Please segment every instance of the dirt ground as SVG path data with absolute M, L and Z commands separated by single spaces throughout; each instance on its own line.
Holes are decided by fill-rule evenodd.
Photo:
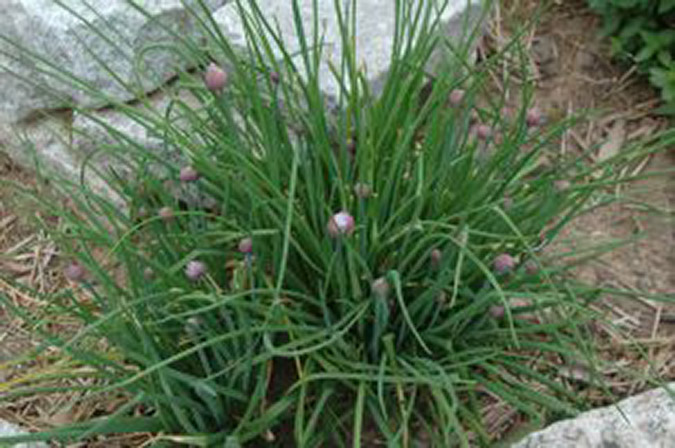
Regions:
M 600 208 L 574 221 L 548 251 L 577 250 L 641 235 L 636 241 L 611 251 L 575 270 L 575 275 L 584 282 L 606 288 L 639 292 L 638 299 L 626 299 L 609 294 L 596 307 L 610 318 L 612 325 L 599 324 L 595 329 L 595 345 L 609 365 L 602 373 L 615 399 L 620 399 L 653 387 L 644 379 L 647 374 L 657 375 L 664 381 L 675 381 L 675 147 L 643 160 L 630 174 L 648 177 L 616 190 L 630 203 Z M 559 120 L 586 111 L 593 112 L 565 134 L 560 144 L 560 152 L 589 153 L 591 159 L 598 161 L 617 152 L 634 141 L 651 136 L 673 125 L 672 121 L 656 115 L 654 111 L 659 105 L 658 95 L 633 68 L 613 62 L 609 56 L 608 43 L 599 36 L 600 19 L 589 11 L 585 0 L 552 1 L 549 9 L 540 10 L 542 2 L 531 0 L 507 0 L 500 2 L 484 43 L 478 49 L 487 55 L 501 49 L 511 36 L 511 31 L 541 13 L 530 34 L 524 38 L 535 80 L 535 103 L 550 119 Z M 495 402 L 484 414 L 494 433 L 523 435 L 520 426 L 527 432 L 532 430 L 509 409 Z M 570 369 L 567 376 L 574 379 L 584 378 L 588 372 L 580 365 Z M 599 394 L 587 397 L 599 406 L 613 401 L 605 395 Z M 647 346 L 647 357 L 641 356 L 633 345 L 637 341 Z M 657 295 L 668 300 L 650 300 L 650 295 Z M 665 175 L 647 176 L 669 170 Z M 638 374 L 627 375 L 627 370 Z
M 652 114 L 658 103 L 657 95 L 632 68 L 610 62 L 606 43 L 598 36 L 599 20 L 587 9 L 585 0 L 561 1 L 554 3 L 525 39 L 529 49 L 536 80 L 536 103 L 552 119 L 562 118 L 579 111 L 591 109 L 598 112 L 569 131 L 561 143 L 560 151 L 587 151 L 600 143 L 595 157 L 602 158 L 606 152 L 620 151 L 622 146 L 636 139 L 652 135 L 673 123 Z M 605 255 L 578 270 L 577 276 L 591 284 L 642 291 L 646 296 L 638 301 L 624 301 L 609 297 L 604 305 L 615 325 L 630 332 L 636 339 L 646 343 L 656 370 L 664 379 L 675 380 L 675 228 L 673 224 L 673 208 L 675 204 L 675 173 L 637 181 L 620 193 L 652 206 L 651 212 L 639 205 L 603 208 L 578 220 L 568 229 L 562 244 L 576 248 L 642 233 L 644 238 Z M 45 292 L 53 291 L 66 284 L 60 272 L 56 247 L 34 225 L 35 211 L 9 189 L 0 186 L 0 273 Z M 521 23 L 534 15 L 540 2 L 532 0 L 508 0 L 500 5 L 481 50 L 486 53 L 507 42 L 513 23 Z M 0 307 L 0 363 L 30 349 L 34 344 L 28 330 L 9 318 Z M 607 356 L 615 357 L 617 366 L 645 368 L 646 362 L 629 350 L 628 343 L 609 328 L 598 328 L 598 340 Z M 0 417 L 33 428 L 48 422 L 33 416 L 48 413 L 50 409 L 39 409 L 27 402 L 20 415 L 0 406 Z M 642 174 L 675 168 L 675 149 L 648 159 L 635 172 Z M 0 157 L 0 178 L 14 180 L 26 185 L 35 182 L 30 173 L 15 166 L 8 159 Z M 617 377 L 613 389 L 619 398 L 650 387 L 644 382 Z M 18 303 L 29 306 L 33 300 L 8 283 L 0 279 L 0 290 Z M 648 294 L 670 294 L 673 304 L 648 300 Z M 4 375 L 0 368 L 0 383 Z
M 657 94 L 633 68 L 614 63 L 608 57 L 608 43 L 599 36 L 600 19 L 586 8 L 584 0 L 557 1 L 550 11 L 546 11 L 529 39 L 534 72 L 537 80 L 536 103 L 549 117 L 562 118 L 586 110 L 597 111 L 568 132 L 561 142 L 560 151 L 590 152 L 597 161 L 638 139 L 648 137 L 673 124 L 664 118 L 655 115 L 654 110 L 659 104 Z M 645 299 L 640 306 L 615 300 L 609 305 L 623 327 L 636 330 L 635 336 L 642 338 L 672 337 L 675 320 L 675 232 L 673 209 L 675 205 L 675 171 L 667 174 L 636 181 L 619 191 L 624 198 L 634 200 L 633 204 L 602 208 L 577 220 L 566 233 L 563 243 L 579 247 L 641 234 L 643 238 L 601 257 L 578 271 L 580 278 L 594 285 L 643 291 L 648 294 L 670 294 L 674 304 L 658 304 Z M 675 147 L 666 152 L 648 158 L 631 173 L 646 176 L 655 172 L 675 169 Z M 504 3 L 502 14 L 510 18 L 532 16 L 540 2 L 514 0 Z M 675 371 L 668 369 L 669 377 L 674 378 Z M 663 348 L 670 352 L 669 343 Z

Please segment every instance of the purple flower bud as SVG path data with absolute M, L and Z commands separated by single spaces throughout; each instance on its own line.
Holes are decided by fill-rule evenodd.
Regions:
M 442 257 L 442 252 L 438 249 L 433 249 L 430 254 L 431 265 L 433 269 L 439 269 L 441 265 Z
M 512 270 L 516 264 L 516 260 L 510 255 L 505 253 L 497 256 L 493 263 L 493 267 L 495 271 L 499 274 L 503 274 L 508 272 Z
M 368 184 L 362 183 L 357 183 L 354 187 L 354 193 L 357 197 L 362 199 L 366 199 L 372 196 L 372 189 Z
M 199 172 L 191 166 L 186 166 L 181 169 L 180 172 L 179 178 L 181 182 L 192 182 L 197 181 L 200 177 Z
M 452 90 L 449 96 L 449 101 L 451 106 L 457 108 L 455 107 L 459 107 L 462 103 L 464 99 L 466 94 L 465 90 L 461 89 L 455 89 L 453 90 Z
M 228 77 L 227 73 L 224 70 L 214 63 L 210 63 L 206 70 L 204 74 L 204 82 L 208 90 L 215 92 L 220 92 L 224 88 L 227 83 Z
M 514 202 L 512 197 L 508 195 L 505 195 L 503 199 L 503 206 L 504 210 L 508 211 L 509 210 L 513 207 Z
M 538 273 L 539 269 L 538 265 L 537 264 L 534 260 L 528 260 L 524 265 L 525 272 L 529 275 L 534 275 Z
M 490 316 L 496 319 L 500 319 L 504 317 L 505 313 L 505 309 L 503 305 L 494 305 L 489 308 L 489 312 Z
M 350 235 L 354 230 L 355 224 L 354 219 L 348 212 L 342 211 L 332 216 L 329 221 L 327 227 L 328 232 L 331 237 L 336 238 L 343 235 Z
M 554 187 L 558 192 L 562 192 L 567 190 L 571 187 L 571 183 L 567 180 L 557 180 L 555 181 L 554 182 Z
M 523 308 L 533 307 L 532 301 L 526 298 L 518 298 L 514 297 L 509 300 L 509 308 L 518 314 L 514 317 L 522 321 L 527 321 L 535 324 L 540 323 L 536 313 L 532 311 L 533 312 L 523 312 Z
M 188 318 L 185 324 L 185 330 L 188 335 L 193 338 L 198 337 L 200 330 L 204 323 L 203 319 L 197 316 L 193 316 Z
M 530 108 L 526 113 L 526 122 L 527 126 L 532 127 L 540 126 L 542 124 L 543 120 L 542 114 L 538 108 Z
M 238 246 L 238 249 L 240 253 L 244 254 L 248 254 L 252 253 L 252 247 L 253 243 L 251 238 L 244 238 L 239 242 Z
M 190 280 L 195 281 L 199 279 L 206 274 L 207 270 L 207 266 L 202 262 L 197 260 L 193 260 L 188 262 L 185 268 L 185 274 Z
M 378 299 L 385 300 L 388 298 L 391 291 L 391 287 L 385 277 L 381 277 L 375 280 L 374 280 L 371 286 L 371 290 L 374 297 Z
M 476 127 L 476 134 L 478 138 L 482 140 L 486 140 L 491 137 L 493 132 L 492 129 L 489 125 L 485 124 L 478 124 Z
M 85 268 L 77 262 L 73 262 L 67 266 L 64 270 L 64 274 L 66 278 L 70 281 L 75 282 L 82 282 L 85 278 L 87 274 Z
M 270 80 L 273 84 L 277 85 L 280 81 L 280 75 L 278 72 L 274 71 L 272 72 L 270 72 Z
M 174 214 L 173 210 L 169 207 L 162 207 L 158 212 L 158 216 L 160 216 L 162 220 L 166 221 L 170 221 L 174 218 Z
M 138 208 L 137 213 L 137 218 L 140 219 L 145 219 L 148 217 L 148 213 L 147 209 L 143 206 L 142 206 Z

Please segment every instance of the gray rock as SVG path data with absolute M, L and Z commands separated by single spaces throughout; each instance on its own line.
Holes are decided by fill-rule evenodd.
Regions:
M 359 0 L 356 4 L 355 20 L 357 32 L 355 34 L 356 64 L 364 69 L 373 89 L 377 93 L 389 68 L 391 51 L 394 43 L 396 19 L 395 2 L 378 0 Z M 457 48 L 467 44 L 471 34 L 479 23 L 484 11 L 481 0 L 450 0 L 444 9 L 440 9 L 444 0 L 424 0 L 420 3 L 441 12 L 440 27 L 444 32 L 446 39 L 445 43 Z M 340 88 L 339 84 L 332 73 L 330 63 L 339 69 L 342 50 L 342 40 L 334 2 L 330 0 L 318 1 L 318 21 L 323 41 L 323 60 L 319 70 L 320 83 L 323 91 L 333 97 L 338 95 Z M 301 43 L 297 33 L 293 9 L 290 1 L 280 2 L 261 2 L 257 5 L 266 18 L 275 18 L 274 24 L 280 32 L 286 49 L 289 54 L 297 54 L 301 48 Z M 243 24 L 236 5 L 231 3 L 217 10 L 213 17 L 233 44 L 243 48 L 246 44 Z M 313 32 L 313 0 L 300 0 L 299 5 L 304 30 L 310 40 Z M 437 66 L 443 59 L 443 55 L 453 58 L 449 49 L 445 53 L 440 47 L 432 60 Z M 342 0 L 344 17 L 349 17 L 352 2 Z M 276 51 L 276 56 L 281 58 L 281 52 Z M 433 70 L 439 67 L 429 67 Z M 299 67 L 301 62 L 297 60 Z
M 558 422 L 545 429 L 529 435 L 523 440 L 511 447 L 514 448 L 668 448 L 675 447 L 675 395 L 671 395 L 664 388 L 658 388 L 624 400 L 615 405 L 586 412 L 573 419 Z M 675 392 L 675 382 L 668 387 Z
M 0 419 L 0 437 L 4 437 L 25 434 L 21 429 L 14 425 Z M 39 442 L 35 443 L 27 443 L 17 444 L 13 445 L 13 448 L 47 448 L 46 444 Z M 4 447 L 9 445 L 5 445 L 0 442 L 0 447 Z
M 162 86 L 179 71 L 189 67 L 190 61 L 179 60 L 173 52 L 160 50 L 143 52 L 147 44 L 157 42 L 168 45 L 176 42 L 175 35 L 198 41 L 200 33 L 188 10 L 198 0 L 148 0 L 141 3 L 150 15 L 145 16 L 129 5 L 128 0 L 3 0 L 3 9 L 0 15 L 0 35 L 18 43 L 21 51 L 0 38 L 0 133 L 0 148 L 20 163 L 31 165 L 36 158 L 43 167 L 57 170 L 73 181 L 80 177 L 80 165 L 97 146 L 108 139 L 107 132 L 95 121 L 100 120 L 132 138 L 141 145 L 152 150 L 162 150 L 161 136 L 153 135 L 125 115 L 110 108 L 113 104 L 138 104 L 137 97 L 159 91 L 160 95 L 153 95 L 152 105 L 162 114 L 167 102 L 161 96 Z M 356 41 L 358 64 L 365 69 L 373 90 L 377 92 L 387 71 L 394 38 L 395 13 L 393 1 L 358 0 Z M 451 0 L 442 12 L 442 26 L 449 43 L 464 44 L 484 11 L 482 0 Z M 322 89 L 333 98 L 338 92 L 338 84 L 330 72 L 329 61 L 335 61 L 342 52 L 333 0 L 319 0 L 319 18 L 326 45 L 320 72 Z M 228 0 L 206 0 L 207 5 L 221 29 L 235 47 L 245 48 L 243 25 L 234 4 Z M 276 20 L 290 54 L 299 50 L 290 1 L 257 2 L 265 16 Z M 35 51 L 57 67 L 68 70 L 101 94 L 91 98 L 83 89 L 65 86 L 37 70 L 27 55 Z M 308 30 L 312 22 L 312 0 L 300 0 L 302 19 Z M 451 51 L 445 45 L 437 50 L 433 59 L 434 68 L 451 57 L 444 57 Z M 108 191 L 97 176 L 86 175 L 97 191 Z M 424 5 L 441 5 L 445 0 L 423 0 Z M 103 157 L 95 163 L 104 169 L 111 161 Z M 71 110 L 68 105 L 74 103 L 80 110 L 87 109 L 89 113 Z M 67 4 L 80 18 L 59 5 Z M 167 33 L 159 24 L 165 25 L 177 34 Z M 143 78 L 138 78 L 138 67 L 143 67 Z M 28 139 L 33 145 L 23 144 Z
M 92 155 L 92 166 L 99 169 L 114 168 L 117 174 L 132 181 L 132 174 L 109 156 L 115 153 L 117 145 L 120 145 L 120 139 L 112 136 L 111 131 L 152 152 L 156 157 L 155 162 L 151 161 L 145 166 L 158 177 L 170 179 L 171 173 L 166 165 L 170 165 L 176 170 L 185 164 L 188 157 L 177 148 L 166 146 L 160 130 L 155 129 L 149 121 L 138 118 L 142 114 L 136 114 L 136 119 L 116 109 L 97 110 L 93 115 L 86 115 L 77 112 L 73 115 L 72 122 L 73 135 L 72 146 L 78 149 L 78 155 L 83 158 Z M 177 100 L 194 110 L 200 107 L 198 100 L 184 91 L 180 93 L 178 98 L 172 98 L 168 93 L 160 91 L 147 98 L 146 104 L 142 106 L 136 104 L 135 108 L 139 111 L 159 119 L 165 117 L 172 100 Z M 195 199 L 194 195 L 188 195 L 186 190 L 170 183 L 166 186 L 174 195 L 192 204 L 198 203 L 204 207 L 213 206 L 213 203 Z M 173 126 L 186 130 L 187 123 L 177 115 L 175 107 L 171 118 Z M 97 182 L 98 190 L 102 191 L 104 185 L 90 172 L 90 181 Z M 68 148 L 64 147 L 61 151 L 68 152 Z M 107 147 L 101 151 L 102 144 Z
M 162 27 L 165 26 L 181 37 L 198 37 L 198 27 L 181 0 L 151 0 L 142 2 L 150 17 L 141 13 L 124 0 L 111 0 L 64 1 L 72 11 L 63 8 L 56 0 L 3 0 L 0 24 L 0 67 L 9 69 L 0 71 L 0 91 L 4 92 L 0 105 L 0 122 L 14 123 L 40 110 L 58 107 L 67 100 L 74 100 L 76 104 L 88 107 L 100 107 L 105 105 L 101 98 L 93 98 L 78 87 L 68 86 L 40 72 L 28 59 L 30 52 L 44 55 L 48 63 L 71 72 L 74 76 L 88 83 L 90 87 L 118 102 L 134 100 L 134 94 L 129 90 L 151 91 L 176 74 L 185 64 L 172 52 L 165 50 L 142 51 L 148 44 L 157 43 L 167 44 L 176 39 Z M 228 0 L 207 0 L 207 5 L 212 9 L 222 6 Z M 63 101 L 53 98 L 53 91 L 60 92 Z M 143 67 L 143 77 L 138 80 L 139 67 Z M 195 0 L 187 2 L 188 7 L 195 4 Z M 132 86 L 128 89 L 122 82 Z M 112 71 L 119 80 L 114 79 Z

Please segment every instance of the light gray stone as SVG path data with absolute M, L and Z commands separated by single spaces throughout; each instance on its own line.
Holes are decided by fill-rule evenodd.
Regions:
M 354 44 L 356 51 L 356 64 L 364 70 L 373 90 L 377 93 L 389 68 L 391 52 L 395 40 L 396 13 L 394 1 L 371 0 L 360 0 L 356 2 Z M 445 44 L 459 48 L 467 44 L 470 36 L 484 15 L 484 0 L 422 0 L 414 3 L 431 8 L 436 13 L 440 13 L 440 30 L 445 34 Z M 339 70 L 343 45 L 338 18 L 335 9 L 335 3 L 331 0 L 318 1 L 317 21 L 323 41 L 322 55 L 323 60 L 319 68 L 320 85 L 323 91 L 333 97 L 337 96 L 341 87 L 331 70 L 331 65 Z M 293 8 L 290 1 L 280 2 L 261 2 L 257 5 L 266 18 L 275 18 L 271 21 L 281 34 L 285 48 L 289 54 L 297 54 L 301 49 L 301 41 L 297 32 Z M 213 17 L 233 44 L 242 48 L 246 46 L 245 30 L 237 6 L 231 2 L 217 10 Z M 299 9 L 301 13 L 303 28 L 311 45 L 314 18 L 313 9 L 314 0 L 299 0 Z M 437 65 L 444 55 L 450 59 L 452 51 L 443 51 L 439 47 L 432 61 Z M 344 17 L 350 18 L 352 1 L 342 0 Z M 278 48 L 273 48 L 279 59 L 282 55 Z M 302 61 L 298 58 L 295 62 L 303 70 Z
M 0 41 L 0 90 L 3 94 L 0 104 L 0 122 L 15 123 L 41 110 L 59 107 L 63 102 L 53 97 L 54 90 L 60 92 L 65 99 L 74 100 L 76 104 L 87 107 L 100 107 L 105 105 L 101 98 L 93 98 L 80 88 L 68 86 L 39 71 L 28 56 L 31 51 L 45 57 L 46 61 L 88 83 L 90 87 L 118 102 L 133 100 L 135 95 L 111 76 L 111 71 L 123 82 L 133 86 L 132 90 L 151 91 L 176 74 L 185 65 L 175 54 L 164 49 L 143 53 L 143 49 L 153 43 L 171 44 L 174 39 L 163 27 L 167 27 L 182 37 L 198 38 L 198 27 L 181 0 L 148 0 L 141 2 L 149 17 L 134 9 L 126 0 L 107 0 L 63 1 L 71 11 L 62 7 L 57 0 L 3 0 L 0 18 L 0 35 L 21 47 L 15 46 L 4 39 Z M 212 9 L 222 6 L 228 0 L 207 0 L 207 5 Z M 186 2 L 188 8 L 197 1 Z M 143 72 L 143 78 L 136 78 L 139 72 Z
M 78 153 L 82 158 L 92 155 L 94 165 L 98 168 L 114 167 L 117 174 L 130 179 L 133 175 L 118 164 L 111 156 L 116 150 L 116 146 L 120 145 L 120 139 L 112 134 L 123 136 L 130 141 L 122 143 L 128 147 L 131 142 L 151 151 L 158 159 L 154 164 L 151 160 L 147 168 L 160 178 L 166 178 L 171 175 L 165 165 L 169 164 L 178 169 L 188 161 L 188 154 L 183 154 L 179 148 L 167 147 L 160 130 L 153 127 L 149 119 L 138 118 L 142 115 L 138 112 L 135 118 L 116 109 L 98 110 L 92 115 L 75 112 L 72 121 L 73 138 L 72 146 L 78 149 Z M 144 105 L 135 105 L 137 111 L 160 120 L 165 117 L 172 101 L 179 101 L 187 107 L 197 111 L 200 106 L 198 100 L 183 90 L 176 99 L 166 92 L 160 91 L 148 97 Z M 180 189 L 174 184 L 166 187 L 176 195 L 191 203 L 198 202 L 205 206 L 212 206 L 212 203 L 206 204 L 186 195 L 186 189 Z M 172 125 L 178 129 L 187 130 L 187 122 L 178 115 L 175 106 L 171 117 Z
M 18 435 L 25 434 L 25 431 L 23 431 L 18 427 L 5 421 L 0 420 L 0 437 L 14 436 Z M 17 444 L 13 445 L 13 448 L 47 448 L 46 444 L 39 442 L 32 443 L 25 443 Z M 0 447 L 10 446 L 9 445 L 5 445 L 0 442 Z
M 150 13 L 148 18 L 130 6 L 128 0 L 1 0 L 0 34 L 26 48 L 21 52 L 0 38 L 0 149 L 8 152 L 13 159 L 31 166 L 34 154 L 43 167 L 56 170 L 73 180 L 79 179 L 81 162 L 100 144 L 109 140 L 107 133 L 96 121 L 100 120 L 132 138 L 145 148 L 162 149 L 162 139 L 108 106 L 121 103 L 138 104 L 136 97 L 162 91 L 163 85 L 189 62 L 177 59 L 174 53 L 159 50 L 146 53 L 142 51 L 149 43 L 158 42 L 169 45 L 177 42 L 160 24 L 191 40 L 199 39 L 200 34 L 188 10 L 198 0 L 146 0 L 140 3 Z M 365 71 L 373 89 L 377 93 L 387 72 L 394 38 L 395 13 L 393 1 L 357 0 L 356 31 L 357 62 Z M 332 99 L 338 93 L 338 84 L 330 72 L 329 63 L 337 60 L 342 50 L 333 0 L 319 0 L 319 21 L 326 45 L 320 74 L 322 90 Z M 450 0 L 442 11 L 441 26 L 448 43 L 463 44 L 483 13 L 483 0 Z M 217 24 L 235 47 L 245 48 L 243 24 L 233 2 L 229 0 L 206 0 Z M 289 52 L 297 52 L 299 45 L 295 32 L 291 2 L 271 0 L 257 3 L 266 17 L 278 24 Z M 57 67 L 68 70 L 103 95 L 93 98 L 81 89 L 54 81 L 37 70 L 28 56 L 29 51 L 40 54 Z M 299 0 L 302 19 L 307 29 L 311 29 L 313 0 Z M 161 112 L 167 107 L 165 99 L 153 94 L 152 106 Z M 85 176 L 100 191 L 107 190 L 96 176 Z M 80 109 L 88 109 L 95 119 L 65 106 L 73 102 Z M 447 49 L 439 48 L 435 54 L 434 64 L 445 59 Z M 442 5 L 446 0 L 419 0 L 426 5 Z M 111 76 L 110 71 L 134 88 L 129 90 Z M 34 152 L 26 150 L 25 139 L 32 140 Z M 139 64 L 146 69 L 142 79 L 137 79 Z M 98 166 L 105 168 L 109 160 L 101 158 Z M 67 102 L 54 98 L 55 91 Z M 72 12 L 62 8 L 60 3 L 72 8 Z M 340 1 L 347 6 L 352 1 Z M 56 110 L 54 118 L 47 116 Z
M 675 447 L 675 395 L 670 394 L 663 388 L 658 388 L 624 400 L 615 405 L 586 412 L 573 419 L 558 422 L 545 429 L 529 435 L 523 440 L 511 447 L 514 448 L 668 448 Z M 675 392 L 675 382 L 668 387 Z

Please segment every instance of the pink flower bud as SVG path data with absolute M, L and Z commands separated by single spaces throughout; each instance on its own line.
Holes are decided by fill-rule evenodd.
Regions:
M 372 282 L 371 289 L 373 296 L 378 299 L 385 300 L 388 298 L 391 291 L 391 287 L 385 277 L 381 277 Z
M 491 127 L 489 125 L 485 124 L 480 124 L 476 126 L 476 134 L 478 138 L 482 140 L 486 140 L 491 137 L 493 132 Z
M 571 183 L 567 180 L 557 180 L 555 181 L 554 182 L 554 187 L 558 192 L 562 192 L 567 190 L 571 187 Z
M 245 238 L 239 241 L 238 248 L 239 252 L 243 254 L 248 254 L 252 253 L 252 239 L 250 238 Z
M 328 223 L 327 228 L 329 235 L 334 238 L 344 235 L 350 235 L 354 230 L 355 224 L 354 219 L 348 212 L 343 211 L 338 213 L 337 213 L 331 217 Z
M 145 219 L 148 217 L 148 213 L 147 209 L 144 206 L 140 206 L 137 211 L 137 215 L 136 215 L 138 219 Z
M 70 281 L 75 282 L 82 282 L 85 278 L 87 274 L 85 268 L 77 262 L 73 262 L 67 266 L 64 270 L 64 274 L 66 278 Z
M 504 210 L 508 211 L 509 210 L 513 207 L 514 202 L 512 197 L 508 195 L 505 195 L 503 198 L 503 206 Z
M 451 106 L 457 108 L 455 107 L 459 107 L 462 103 L 464 99 L 466 94 L 465 90 L 461 89 L 455 89 L 453 90 L 452 90 L 449 96 L 449 101 Z
M 496 319 L 500 319 L 504 317 L 505 313 L 505 309 L 503 305 L 494 305 L 489 308 L 489 312 L 490 316 Z
M 542 124 L 543 120 L 542 114 L 538 108 L 530 108 L 526 113 L 526 122 L 527 126 L 532 127 L 540 126 Z
M 165 221 L 169 221 L 173 219 L 174 218 L 174 214 L 173 210 L 169 207 L 162 207 L 158 212 L 158 217 L 159 215 L 161 219 Z
M 431 265 L 433 269 L 439 269 L 441 265 L 442 257 L 442 252 L 438 249 L 433 249 L 430 254 Z
M 537 264 L 534 260 L 528 260 L 524 265 L 525 272 L 529 275 L 534 275 L 538 273 L 539 268 Z
M 193 182 L 199 179 L 200 175 L 198 171 L 191 166 L 186 166 L 181 169 L 180 172 L 179 178 L 181 182 Z
M 185 274 L 190 280 L 195 281 L 199 279 L 206 274 L 207 270 L 207 266 L 202 262 L 197 260 L 193 260 L 188 262 L 185 268 Z
M 224 88 L 227 83 L 228 77 L 227 73 L 224 70 L 214 63 L 210 63 L 206 70 L 204 74 L 204 82 L 208 90 L 215 92 L 220 92 Z
M 194 338 L 198 336 L 202 326 L 203 326 L 204 322 L 202 318 L 197 316 L 193 316 L 188 318 L 185 324 L 185 331 L 190 337 Z
M 510 255 L 505 253 L 497 256 L 493 263 L 493 267 L 495 271 L 499 274 L 503 274 L 508 272 L 512 270 L 516 264 L 516 260 Z
M 357 197 L 362 199 L 366 199 L 372 196 L 372 188 L 368 185 L 364 183 L 357 183 L 354 187 L 354 193 Z
M 274 71 L 270 73 L 270 81 L 274 84 L 278 84 L 280 81 L 280 75 L 278 72 Z

